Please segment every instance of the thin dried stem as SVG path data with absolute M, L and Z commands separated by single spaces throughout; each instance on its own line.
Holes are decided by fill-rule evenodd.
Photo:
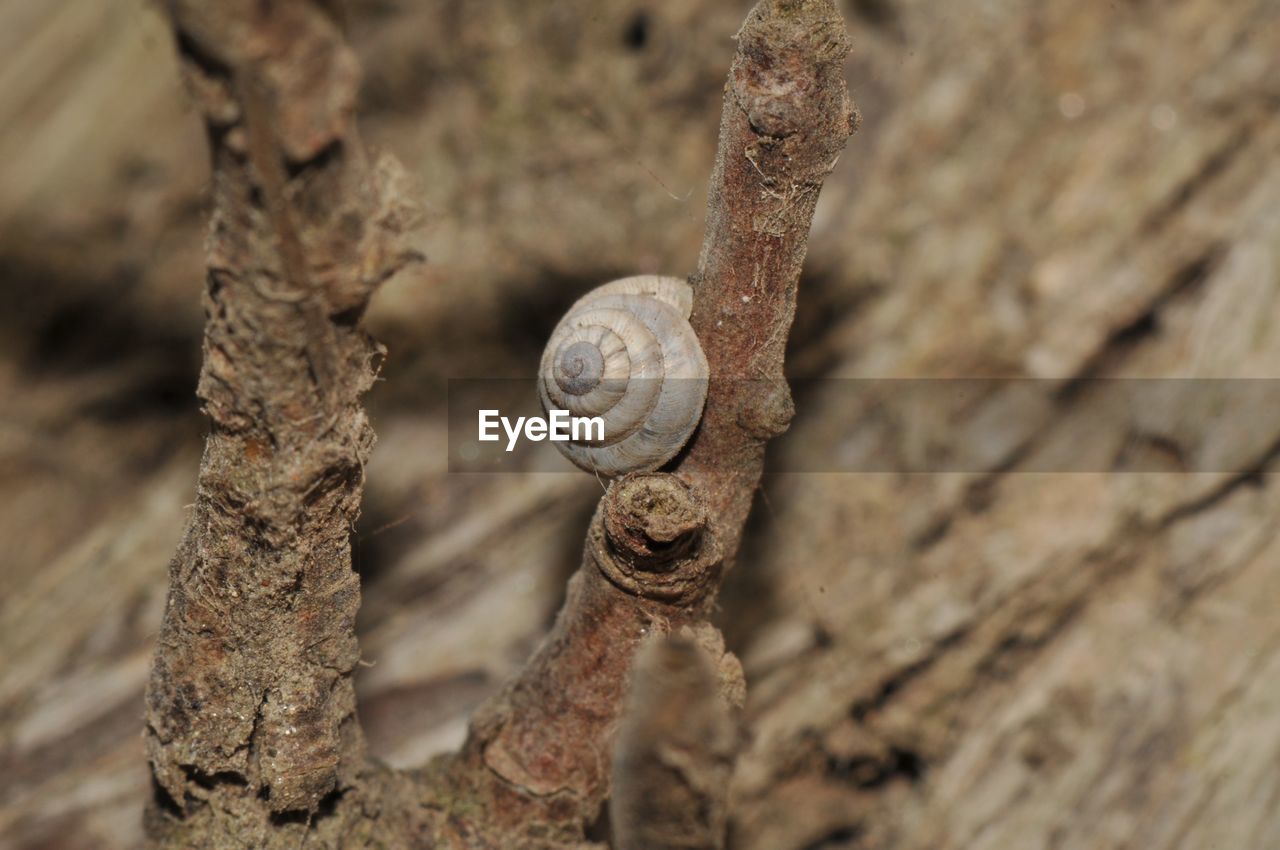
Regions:
M 842 74 L 849 38 L 832 0 L 762 0 L 747 17 L 727 85 L 716 165 L 709 197 L 708 226 L 695 283 L 694 324 L 710 364 L 711 386 L 700 429 L 671 474 L 624 477 L 611 484 L 589 528 L 583 561 L 552 633 L 519 677 L 476 715 L 466 747 L 448 771 L 454 787 L 467 787 L 488 828 L 505 835 L 525 835 L 531 823 L 565 843 L 578 840 L 608 794 L 613 737 L 621 716 L 633 657 L 646 636 L 693 628 L 711 651 L 725 689 L 741 693 L 741 671 L 705 619 L 725 570 L 738 550 L 745 521 L 762 472 L 765 442 L 786 430 L 793 410 L 782 368 L 786 339 L 794 315 L 797 285 L 819 189 L 857 123 Z M 682 557 L 655 570 L 646 569 L 645 526 L 687 526 L 689 517 L 700 517 L 695 541 L 682 541 Z M 635 518 L 636 504 L 651 504 L 662 516 Z

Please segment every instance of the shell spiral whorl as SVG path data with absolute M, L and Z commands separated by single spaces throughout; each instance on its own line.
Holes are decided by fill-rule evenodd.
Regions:
M 599 287 L 577 301 L 557 325 L 544 351 L 538 379 L 539 392 L 544 410 L 567 410 L 576 417 L 601 417 L 605 422 L 603 439 L 554 443 L 578 467 L 607 476 L 657 469 L 675 456 L 691 436 L 700 419 L 707 392 L 708 366 L 700 345 L 688 321 L 692 305 L 692 290 L 686 281 L 676 278 L 647 275 L 620 279 Z

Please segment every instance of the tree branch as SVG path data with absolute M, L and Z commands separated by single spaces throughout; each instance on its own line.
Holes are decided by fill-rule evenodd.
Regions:
M 398 240 L 412 216 L 399 191 L 399 171 L 390 159 L 370 165 L 352 121 L 358 65 L 323 3 L 300 0 L 277 2 L 174 0 L 168 4 L 187 81 L 205 119 L 211 147 L 213 210 L 207 249 L 205 357 L 198 390 L 211 424 L 189 526 L 170 568 L 170 592 L 147 696 L 147 748 L 159 795 L 147 818 L 152 841 L 169 847 L 274 846 L 290 823 L 305 831 L 318 811 L 353 807 L 341 799 L 367 769 L 350 676 L 360 656 L 353 627 L 360 594 L 348 546 L 374 436 L 359 402 L 374 381 L 382 349 L 359 327 L 359 319 L 377 285 L 411 259 Z
M 737 748 L 738 728 L 718 689 L 717 673 L 696 641 L 683 635 L 675 635 L 647 642 L 637 656 L 623 723 L 619 730 L 614 760 L 610 817 L 614 850 L 719 850 L 724 846 L 730 777 Z
M 169 4 L 188 80 L 205 116 L 213 154 L 214 215 L 209 242 L 205 362 L 199 389 L 212 423 L 190 526 L 171 568 L 171 590 L 148 694 L 148 747 L 158 791 L 148 824 L 154 842 L 169 847 L 272 846 L 310 836 L 318 847 L 376 840 L 436 846 L 573 847 L 609 792 L 612 739 L 623 709 L 633 657 L 646 636 L 681 632 L 710 656 L 721 700 L 741 703 L 741 670 L 705 617 L 727 564 L 736 553 L 768 439 L 785 429 L 791 411 L 781 363 L 816 194 L 854 124 L 841 72 L 848 39 L 831 0 L 762 0 L 743 27 L 729 80 L 693 318 L 706 351 L 713 381 L 701 429 L 674 472 L 631 476 L 612 483 L 591 524 L 582 564 L 552 633 L 518 679 L 477 713 L 464 751 L 425 773 L 426 787 L 368 765 L 356 719 L 351 674 L 359 657 L 352 626 L 360 594 L 347 543 L 373 438 L 359 401 L 374 379 L 379 349 L 357 322 L 376 286 L 409 258 L 398 245 L 407 217 L 390 164 L 369 165 L 351 120 L 358 70 L 333 18 L 318 0 L 198 2 L 173 0 Z M 641 741 L 628 751 L 643 761 L 656 754 Z
M 705 495 L 712 526 L 726 562 L 733 560 L 761 473 L 766 441 L 786 431 L 794 411 L 783 371 L 785 347 L 795 310 L 797 287 L 819 191 L 859 120 L 845 86 L 843 65 L 850 46 L 845 26 L 831 0 L 773 0 L 756 5 L 738 35 L 738 52 L 727 83 L 716 162 L 709 192 L 707 226 L 697 272 L 691 279 L 696 292 L 691 320 L 708 358 L 711 380 L 704 418 L 675 473 Z
M 740 667 L 705 619 L 726 568 L 738 550 L 746 517 L 761 475 L 766 441 L 786 430 L 793 410 L 782 368 L 786 339 L 794 314 L 797 284 L 818 193 L 857 121 L 842 76 L 849 38 L 832 0 L 760 0 L 739 33 L 737 55 L 727 82 L 716 165 L 709 195 L 708 226 L 695 283 L 693 322 L 707 356 L 712 381 L 701 426 L 672 473 L 631 475 L 612 482 L 591 523 L 583 560 L 552 633 L 519 677 L 475 716 L 466 747 L 445 773 L 455 788 L 467 787 L 487 826 L 500 835 L 527 835 L 530 823 L 552 831 L 561 842 L 578 841 L 608 794 L 612 740 L 622 712 L 632 660 L 646 636 L 692 629 L 716 663 L 724 691 L 742 694 Z

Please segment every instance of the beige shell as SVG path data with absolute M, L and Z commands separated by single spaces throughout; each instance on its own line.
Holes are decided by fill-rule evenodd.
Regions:
M 575 303 L 556 327 L 544 351 L 537 382 L 543 409 L 569 410 L 573 416 L 600 417 L 605 421 L 603 441 L 559 441 L 554 443 L 576 466 L 606 476 L 657 469 L 673 458 L 685 444 L 699 423 L 707 393 L 708 365 L 700 344 L 688 321 L 692 305 L 692 290 L 686 281 L 676 278 L 647 275 L 621 279 L 600 286 Z

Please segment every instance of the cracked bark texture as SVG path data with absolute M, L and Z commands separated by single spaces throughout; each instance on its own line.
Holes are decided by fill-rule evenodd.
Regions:
M 1276 418 L 1264 414 L 1240 441 L 1237 474 L 1032 474 L 1020 471 L 1096 399 L 1079 392 L 1035 400 L 1043 412 L 989 476 L 770 476 L 714 615 L 751 682 L 728 847 L 767 850 L 890 848 L 1166 850 L 1276 846 L 1278 624 Z M 831 174 L 818 207 L 787 363 L 794 376 L 1275 376 L 1279 259 L 1274 1 L 1142 3 L 1060 0 L 858 2 L 846 4 L 855 47 L 846 73 L 864 119 L 856 149 Z M 404 768 L 458 747 L 475 706 L 495 693 L 547 631 L 601 491 L 587 476 L 448 476 L 436 382 L 443 374 L 527 374 L 562 309 L 593 284 L 624 273 L 695 268 L 701 192 L 714 149 L 721 85 L 746 5 L 685 1 L 443 4 L 396 1 L 350 9 L 353 43 L 368 72 L 362 126 L 368 138 L 404 154 L 435 207 L 421 245 L 433 261 L 383 286 L 367 320 L 394 353 L 370 402 L 379 434 L 355 553 L 365 589 L 357 686 L 370 752 Z M 138 813 L 151 792 L 137 720 L 165 590 L 164 564 L 178 542 L 205 428 L 189 402 L 202 317 L 190 304 L 204 214 L 204 142 L 173 81 L 164 26 L 140 5 L 73 0 L 0 9 L 16 40 L 0 90 L 6 133 L 0 140 L 0 277 L 14 309 L 0 315 L 4 396 L 0 624 L 0 845 L 118 850 L 142 844 Z M 809 393 L 769 456 L 817 458 L 860 428 L 856 412 Z M 991 408 L 992 398 L 940 424 L 940 436 Z
M 211 424 L 186 534 L 170 567 L 170 587 L 147 694 L 147 752 L 158 791 L 146 820 L 155 847 L 296 846 L 320 816 L 319 839 L 326 846 L 365 846 L 352 832 L 373 833 L 360 822 L 380 806 L 356 715 L 353 673 L 361 656 L 354 631 L 360 591 L 348 540 L 359 513 L 365 470 L 374 436 L 360 401 L 375 379 L 383 349 L 362 330 L 360 320 L 375 288 L 409 259 L 399 242 L 409 212 L 391 160 L 371 164 L 352 123 L 359 68 L 329 10 L 301 0 L 277 4 L 173 2 L 169 7 L 188 85 L 205 120 L 211 148 L 213 210 L 206 250 L 204 366 L 197 391 Z
M 637 476 L 612 485 L 588 533 L 587 553 L 553 632 L 519 677 L 499 697 L 479 708 L 462 754 L 433 768 L 419 797 L 431 823 L 414 835 L 392 831 L 415 813 L 366 759 L 351 680 L 359 655 L 354 629 L 360 584 L 350 562 L 349 533 L 359 510 L 364 468 L 374 437 L 359 402 L 374 380 L 382 351 L 357 324 L 374 289 L 410 256 L 396 244 L 408 214 L 389 175 L 371 170 L 351 124 L 359 69 L 328 9 L 309 3 L 171 6 L 188 82 L 206 118 L 214 156 L 214 213 L 208 255 L 205 361 L 199 391 L 212 422 L 189 532 L 171 569 L 171 589 L 148 693 L 148 752 L 159 794 L 148 820 L 157 847 L 271 844 L 313 837 L 332 847 L 369 845 L 577 847 L 608 794 L 613 741 L 636 650 L 647 634 L 699 630 L 731 692 L 741 692 L 741 671 L 705 617 L 738 542 L 762 468 L 764 441 L 784 431 L 791 412 L 782 379 L 783 354 L 817 194 L 855 124 L 842 71 L 849 38 L 831 0 L 761 0 L 740 31 L 738 56 L 730 72 L 695 304 L 715 387 L 682 477 Z M 648 550 L 625 552 L 645 535 L 623 534 L 603 516 L 621 501 L 641 528 L 683 526 L 688 545 L 659 565 Z M 745 379 L 770 375 L 770 393 Z

